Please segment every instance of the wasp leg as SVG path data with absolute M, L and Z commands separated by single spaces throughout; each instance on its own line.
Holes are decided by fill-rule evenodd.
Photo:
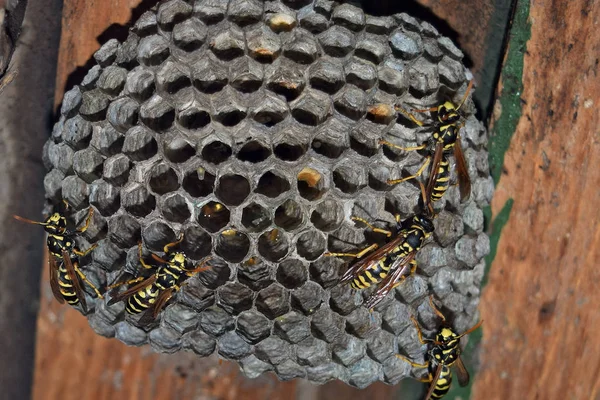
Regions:
M 416 260 L 412 260 L 410 264 L 411 264 L 411 268 L 409 274 L 406 275 L 401 277 L 399 281 L 393 285 L 393 288 L 395 288 L 402 284 L 407 277 L 413 275 L 415 272 L 417 268 L 417 264 Z
M 140 277 L 134 278 L 126 281 L 118 282 L 109 286 L 107 286 L 106 290 L 112 289 L 123 285 L 130 285 L 141 281 L 145 279 L 145 277 L 141 276 Z
M 385 140 L 379 140 L 379 144 L 385 145 L 405 151 L 415 151 L 424 149 L 428 146 L 427 145 L 426 143 L 418 146 L 410 147 L 405 147 L 397 145 Z
M 371 251 L 375 250 L 378 246 L 377 244 L 372 244 L 372 245 L 364 249 L 357 253 L 329 253 L 331 252 L 324 253 L 324 256 L 345 257 L 349 257 L 360 258 Z
M 429 366 L 429 362 L 427 362 L 423 364 L 416 363 L 405 357 L 401 355 L 397 354 L 396 353 L 396 357 L 408 363 L 412 366 L 416 368 L 428 368 Z
M 92 215 L 93 217 L 94 212 L 92 207 L 90 207 L 89 210 L 85 223 L 83 227 L 79 228 L 75 230 L 80 233 L 85 232 L 88 228 L 91 221 Z
M 73 253 L 77 255 L 78 256 L 82 257 L 88 254 L 97 247 L 97 244 L 95 244 L 91 246 L 91 247 L 84 251 L 78 250 L 80 249 L 73 248 Z
M 83 281 L 89 285 L 95 292 L 98 298 L 103 299 L 105 298 L 103 296 L 92 282 L 88 280 L 84 273 L 80 270 L 79 266 L 75 263 L 73 264 L 74 269 Z
M 422 332 L 417 320 L 416 319 L 414 316 L 410 316 L 411 320 L 417 331 L 418 337 L 419 340 L 421 344 L 425 344 L 427 343 L 423 338 Z
M 398 106 L 396 106 L 395 109 L 411 119 L 414 123 L 421 127 L 424 126 L 424 122 L 423 122 L 419 120 L 413 115 L 409 112 Z M 433 111 L 437 110 L 437 106 L 435 108 L 423 110 L 414 110 L 412 111 L 418 112 L 422 112 Z
M 183 241 L 184 235 L 182 232 L 179 236 L 179 238 L 174 242 L 169 243 L 165 245 L 163 250 L 164 250 L 165 253 L 169 253 L 171 248 L 175 246 Z
M 208 270 L 212 268 L 210 265 L 206 266 L 205 266 L 207 263 L 211 258 L 209 257 L 202 262 L 194 269 L 187 272 L 186 271 L 186 275 L 190 277 L 200 272 L 202 272 Z
M 436 306 L 433 300 L 433 296 L 432 294 L 429 298 L 429 302 L 430 306 L 437 316 L 438 315 L 442 320 L 443 321 L 445 321 L 445 317 L 442 313 Z
M 378 228 L 372 225 L 364 219 L 359 217 L 352 216 L 351 219 L 355 221 L 358 221 L 363 223 L 370 229 L 374 232 L 385 234 L 388 237 L 392 236 L 393 233 L 391 231 Z
M 425 161 L 423 164 L 415 174 L 405 178 L 393 180 L 388 180 L 387 183 L 391 185 L 393 185 L 419 177 L 423 173 L 425 169 L 431 161 L 431 157 L 427 156 Z

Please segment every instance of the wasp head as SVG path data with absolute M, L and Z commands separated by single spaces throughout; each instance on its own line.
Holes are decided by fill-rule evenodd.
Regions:
M 447 124 L 451 124 L 456 122 L 461 118 L 456 107 L 452 102 L 448 101 L 438 107 L 438 111 L 437 113 L 438 119 L 440 123 Z
M 55 211 L 51 216 L 47 218 L 43 225 L 45 230 L 50 234 L 61 234 L 65 232 L 67 228 L 67 223 L 66 218 L 61 214 Z
M 418 225 L 423 230 L 426 235 L 430 234 L 434 231 L 434 227 L 433 223 L 431 219 L 424 215 L 415 215 L 413 220 L 413 224 Z

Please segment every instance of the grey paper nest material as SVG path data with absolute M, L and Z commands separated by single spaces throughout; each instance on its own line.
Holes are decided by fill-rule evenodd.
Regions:
M 107 307 L 107 300 L 88 298 L 90 325 L 100 334 L 137 346 L 149 343 L 162 353 L 189 349 L 204 357 L 216 351 L 224 358 L 237 360 L 248 377 L 273 370 L 281 380 L 302 377 L 319 384 L 336 378 L 361 388 L 379 380 L 393 385 L 411 373 L 411 366 L 393 356 L 399 352 L 419 359 L 423 352 L 408 316 L 414 313 L 429 330 L 438 325 L 426 301 L 432 292 L 452 314 L 454 326 L 462 332 L 476 319 L 480 283 L 490 243 L 483 232 L 482 208 L 490 202 L 493 188 L 487 165 L 487 135 L 482 125 L 471 115 L 461 135 L 474 188 L 470 201 L 460 205 L 458 188 L 452 187 L 440 202 L 434 240 L 418 253 L 419 269 L 380 304 L 372 315 L 362 305 L 361 294 L 337 283 L 345 268 L 344 260 L 322 256 L 325 251 L 353 251 L 382 238 L 352 224 L 350 215 L 363 217 L 383 227 L 393 227 L 393 214 L 413 215 L 420 191 L 413 181 L 390 187 L 385 181 L 415 171 L 423 161 L 422 154 L 400 154 L 377 144 L 380 138 L 411 146 L 427 140 L 430 130 L 418 129 L 386 107 L 368 108 L 375 104 L 434 105 L 445 99 L 461 99 L 469 74 L 461 63 L 462 53 L 430 25 L 403 14 L 385 17 L 366 16 L 360 8 L 328 1 L 170 0 L 139 18 L 124 44 L 110 40 L 94 55 L 97 62 L 80 84 L 65 95 L 60 118 L 45 148 L 47 198 L 54 205 L 64 198 L 78 211 L 70 218 L 81 222 L 91 204 L 97 211 L 84 238 L 99 247 L 82 262 L 84 272 L 102 287 L 112 282 L 125 270 L 138 273 L 137 244 L 142 238 L 146 249 L 158 252 L 180 232 L 186 233 L 182 247 L 195 262 L 210 254 L 213 269 L 193 277 L 171 301 L 153 326 L 142 326 L 124 312 L 123 303 Z M 471 114 L 474 106 L 468 101 L 464 111 Z

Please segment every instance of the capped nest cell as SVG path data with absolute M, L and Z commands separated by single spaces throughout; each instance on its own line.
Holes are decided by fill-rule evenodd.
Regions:
M 483 207 L 489 204 L 494 189 L 487 162 L 487 135 L 469 99 L 461 110 L 466 120 L 461 136 L 473 189 L 470 200 L 461 204 L 458 188 L 453 186 L 436 205 L 435 234 L 417 255 L 418 272 L 405 280 L 371 312 L 361 305 L 366 294 L 338 284 L 349 260 L 324 256 L 325 252 L 352 252 L 388 238 L 351 221 L 351 216 L 361 217 L 384 229 L 395 229 L 395 213 L 407 219 L 418 210 L 419 187 L 414 180 L 388 186 L 387 181 L 414 173 L 422 163 L 424 154 L 380 146 L 380 138 L 406 147 L 426 142 L 432 133 L 394 111 L 395 104 L 409 109 L 431 107 L 445 100 L 460 101 L 471 75 L 460 62 L 464 54 L 432 26 L 404 14 L 374 17 L 357 7 L 328 0 L 168 0 L 140 17 L 123 44 L 110 39 L 93 55 L 97 63 L 79 84 L 64 95 L 60 119 L 44 149 L 44 161 L 48 171 L 44 182 L 49 206 L 67 200 L 73 211 L 68 218 L 74 223 L 82 222 L 91 206 L 95 212 L 89 228 L 82 236 L 82 249 L 96 243 L 98 247 L 80 262 L 83 272 L 100 287 L 106 287 L 125 273 L 139 276 L 138 241 L 149 251 L 160 253 L 164 245 L 185 234 L 180 247 L 196 265 L 209 255 L 212 268 L 189 279 L 152 324 L 141 325 L 138 318 L 125 314 L 123 302 L 108 306 L 110 296 L 103 300 L 87 295 L 89 325 L 99 334 L 137 347 L 148 343 L 157 351 L 172 353 L 183 350 L 235 360 L 249 378 L 271 370 L 281 379 L 304 378 L 319 384 L 336 378 L 361 389 L 378 380 L 394 385 L 407 376 L 422 373 L 396 357 L 397 353 L 421 360 L 424 350 L 408 317 L 416 315 L 429 334 L 440 325 L 428 304 L 428 295 L 435 295 L 460 333 L 476 321 L 485 256 L 489 251 L 489 240 L 483 232 Z

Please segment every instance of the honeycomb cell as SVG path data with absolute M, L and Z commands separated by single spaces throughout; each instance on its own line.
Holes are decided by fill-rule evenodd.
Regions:
M 239 97 L 233 89 L 227 86 L 224 90 L 215 94 L 212 101 L 214 112 L 213 116 L 215 120 L 228 127 L 234 126 L 238 124 L 246 117 L 247 109 L 241 102 Z
M 336 342 L 339 337 L 343 335 L 345 328 L 345 322 L 343 317 L 336 313 L 335 313 L 328 309 L 324 308 L 324 309 L 319 310 L 313 314 L 311 322 L 311 331 L 314 337 L 326 341 L 324 342 L 332 343 Z M 393 355 L 393 352 L 389 353 Z
M 251 116 L 255 121 L 270 127 L 284 120 L 289 112 L 288 106 L 284 101 L 274 94 L 269 92 L 261 93 L 260 99 L 256 107 L 253 107 L 251 111 Z
M 282 363 L 286 360 L 289 360 L 289 356 L 291 352 L 291 345 L 278 337 L 271 336 L 256 345 L 255 352 L 256 357 L 273 365 L 277 365 Z
M 275 214 L 274 221 L 276 225 L 282 228 L 287 231 L 292 231 L 296 229 L 302 225 L 304 221 L 303 218 L 304 211 L 301 205 L 292 199 L 288 199 L 275 210 Z
M 215 93 L 223 89 L 228 82 L 228 70 L 227 65 L 208 53 L 206 56 L 201 58 L 191 65 L 192 77 L 192 81 L 195 88 L 204 93 Z
M 62 135 L 65 143 L 75 150 L 82 150 L 88 145 L 92 137 L 93 128 L 91 123 L 85 120 L 80 116 L 76 116 L 67 120 L 64 125 L 64 129 Z
M 186 283 L 178 293 L 177 299 L 180 303 L 192 308 L 198 312 L 206 309 L 214 305 L 216 301 L 214 291 L 205 287 L 199 279 L 195 278 L 186 279 Z
M 226 205 L 241 205 L 250 193 L 250 184 L 244 176 L 235 174 L 229 174 L 220 177 L 214 194 Z
M 408 71 L 410 84 L 409 87 L 410 93 L 417 98 L 422 98 L 434 92 L 439 85 L 439 74 L 437 65 L 420 58 L 413 65 Z
M 105 181 L 99 180 L 91 184 L 89 188 L 90 194 L 90 204 L 94 206 L 98 211 L 98 212 L 104 216 L 109 216 L 115 213 L 120 207 L 120 189 L 116 188 Z
M 346 85 L 342 90 L 335 95 L 334 100 L 334 108 L 343 115 L 353 120 L 358 120 L 364 116 L 366 111 L 366 95 L 365 91 L 353 85 Z
M 86 120 L 92 122 L 100 121 L 105 118 L 108 106 L 110 102 L 108 95 L 107 95 L 98 89 L 94 89 L 83 93 L 82 98 L 82 104 L 79 110 L 80 115 Z
M 218 306 L 213 306 L 200 313 L 200 326 L 204 332 L 214 337 L 220 336 L 229 331 L 232 331 L 235 327 L 235 322 L 227 312 L 222 308 Z
M 345 65 L 344 69 L 346 76 L 346 81 L 353 84 L 363 90 L 368 90 L 374 86 L 377 81 L 377 72 L 374 66 L 369 62 L 364 62 L 357 58 L 353 58 Z
M 44 188 L 46 193 L 46 197 L 51 201 L 58 202 L 60 197 L 62 194 L 62 182 L 66 176 L 62 172 L 57 169 L 52 169 L 44 178 Z M 90 204 L 92 204 L 92 199 L 91 197 L 93 193 L 92 188 L 95 186 L 91 185 L 90 188 Z
M 186 161 L 195 155 L 195 150 L 193 146 L 186 140 L 182 137 L 176 134 L 172 134 L 166 136 L 163 146 L 163 153 L 168 160 L 177 163 L 181 163 Z
M 271 329 L 271 323 L 264 315 L 254 310 L 245 311 L 240 314 L 237 319 L 237 324 L 236 331 L 251 344 L 256 344 L 265 339 L 270 335 Z
M 311 281 L 310 281 L 299 288 L 291 292 L 291 304 L 292 308 L 301 312 L 307 315 L 311 315 L 319 309 L 325 295 L 323 288 L 316 283 Z
M 170 0 L 160 4 L 157 11 L 157 21 L 161 28 L 166 31 L 171 31 L 176 23 L 180 22 L 190 17 L 192 13 L 192 6 L 191 6 L 182 0 Z
M 378 69 L 378 85 L 381 90 L 391 94 L 398 95 L 398 96 L 404 93 L 408 88 L 408 77 L 405 69 L 400 66 L 396 68 L 385 66 Z
M 109 221 L 109 237 L 111 241 L 121 248 L 128 248 L 137 245 L 140 238 L 140 230 L 141 230 L 139 222 L 134 218 L 126 214 L 120 214 L 122 215 L 113 216 Z
M 268 20 L 268 24 L 271 29 L 272 30 L 277 33 L 291 31 L 296 25 L 296 19 L 292 15 L 285 13 L 275 13 L 270 16 Z
M 150 128 L 156 131 L 163 131 L 172 126 L 175 116 L 175 110 L 166 100 L 159 95 L 155 94 L 140 107 L 140 118 L 143 123 Z
M 191 18 L 175 25 L 172 34 L 173 41 L 176 46 L 184 51 L 191 52 L 200 48 L 206 40 L 208 30 L 206 26 L 199 20 L 195 18 Z
M 191 81 L 189 77 L 189 72 L 174 62 L 169 60 L 164 63 L 156 73 L 156 80 L 158 89 L 169 94 L 177 93 L 180 90 L 191 85 Z
M 182 186 L 185 191 L 194 197 L 205 197 L 212 193 L 214 189 L 216 177 L 201 167 L 200 167 L 192 171 L 184 178 Z
M 79 151 L 74 154 L 73 163 L 73 169 L 76 174 L 87 183 L 91 183 L 97 179 L 101 178 L 102 174 L 104 158 L 92 148 L 89 148 L 84 150 Z
M 209 107 L 204 105 L 197 101 L 193 100 L 177 108 L 177 113 L 176 117 L 179 124 L 184 128 L 192 130 L 196 130 L 206 126 L 211 122 L 211 117 L 209 113 Z
M 421 37 L 417 34 L 412 32 L 407 32 L 401 29 L 397 29 L 390 37 L 389 42 L 393 52 L 398 58 L 406 60 L 411 60 L 417 57 L 423 51 L 423 45 Z
M 252 140 L 242 146 L 237 155 L 237 158 L 242 161 L 253 163 L 258 163 L 264 161 L 271 155 L 271 151 L 268 145 L 257 140 Z
M 261 258 L 253 256 L 249 258 L 241 264 L 239 270 L 238 268 L 237 277 L 238 281 L 256 291 L 260 290 L 270 285 L 274 281 L 271 278 L 271 269 L 270 265 L 264 262 Z
M 65 177 L 62 183 L 62 194 L 64 199 L 76 210 L 80 210 L 88 206 L 89 202 L 89 187 L 84 181 L 77 177 L 73 175 Z
M 289 292 L 281 286 L 275 283 L 264 289 L 259 292 L 255 302 L 256 308 L 267 317 L 270 319 L 274 319 L 285 314 L 289 311 Z
M 194 14 L 198 16 L 201 20 L 207 24 L 212 25 L 218 23 L 224 19 L 227 8 L 227 3 L 221 1 L 209 0 L 201 0 L 194 3 Z
M 326 191 L 324 177 L 316 170 L 311 168 L 305 167 L 297 174 L 297 182 L 299 194 L 304 198 L 311 201 L 320 199 Z
M 390 357 L 392 357 L 395 351 L 394 344 L 394 336 L 386 331 L 378 330 L 372 333 L 367 340 L 367 353 L 370 358 L 381 363 Z
M 338 159 L 344 151 L 349 148 L 349 141 L 347 133 L 351 130 L 351 126 L 339 118 L 331 118 L 318 128 L 317 133 L 312 142 L 311 148 L 317 153 L 331 159 Z
M 96 84 L 103 92 L 109 95 L 115 96 L 119 94 L 124 87 L 127 74 L 127 71 L 123 68 L 113 66 L 109 66 L 104 69 L 101 74 Z
M 198 279 L 204 286 L 210 289 L 216 289 L 223 285 L 230 280 L 231 270 L 225 261 L 216 256 L 212 256 L 208 264 L 211 268 L 197 275 Z
M 244 37 L 244 32 L 238 27 L 234 25 L 229 25 L 227 29 L 215 35 L 209 43 L 209 47 L 216 56 L 221 59 L 226 61 L 230 61 L 238 57 L 243 56 L 246 45 Z
M 221 203 L 212 201 L 202 205 L 198 217 L 198 223 L 204 228 L 210 232 L 214 233 L 217 232 L 223 228 L 229 223 L 230 217 L 230 212 L 228 208 Z
M 124 133 L 131 128 L 136 125 L 138 119 L 139 105 L 135 100 L 125 97 L 114 101 L 108 108 L 107 115 L 107 119 L 112 126 L 118 131 Z
M 150 131 L 139 125 L 132 128 L 126 133 L 122 148 L 122 152 L 134 161 L 142 161 L 151 158 L 157 153 L 158 147 L 156 141 Z
M 236 230 L 230 229 L 225 231 L 224 231 L 217 237 L 215 247 L 215 252 L 229 262 L 239 263 L 245 258 L 248 253 L 250 246 L 250 241 L 248 236 Z
M 143 64 L 149 66 L 154 66 L 159 65 L 169 57 L 170 53 L 169 44 L 166 39 L 159 35 L 151 35 L 141 39 L 139 44 L 137 58 Z
M 211 355 L 214 351 L 216 347 L 216 341 L 209 335 L 200 330 L 196 330 L 183 336 L 183 344 L 185 348 L 188 348 L 198 355 L 202 357 L 207 357 Z
M 249 57 L 243 57 L 233 61 L 231 67 L 231 72 L 232 70 L 230 85 L 241 92 L 247 93 L 256 91 L 262 84 L 264 74 L 262 65 Z
M 338 91 L 344 84 L 344 80 L 343 65 L 334 60 L 324 59 L 320 59 L 313 64 L 309 69 L 310 83 L 313 88 L 332 94 Z
M 338 166 L 334 171 L 332 175 L 332 179 L 335 187 L 344 193 L 351 194 L 355 193 L 367 185 L 367 179 L 362 166 L 354 164 L 353 165 L 347 164 Z
M 219 298 L 219 304 L 224 310 L 233 315 L 236 315 L 251 308 L 253 304 L 253 291 L 240 283 L 230 282 L 217 290 L 218 300 Z
M 281 51 L 281 44 L 279 36 L 275 34 L 265 26 L 259 26 L 252 29 L 247 32 L 247 43 L 249 55 L 258 62 L 271 64 L 279 55 Z
M 270 198 L 275 198 L 286 192 L 290 190 L 290 184 L 285 178 L 275 171 L 268 171 L 261 176 L 256 187 L 255 192 L 261 194 Z
M 165 223 L 160 221 L 155 221 L 142 228 L 142 234 L 143 242 L 146 248 L 155 251 L 163 251 L 164 246 L 177 240 L 177 236 L 171 227 Z M 135 253 L 136 263 L 137 265 L 137 253 Z
M 154 75 L 152 71 L 141 67 L 136 67 L 128 73 L 125 86 L 125 92 L 130 96 L 136 100 L 142 102 L 147 100 L 154 94 L 155 86 Z
M 331 18 L 336 24 L 347 28 L 353 31 L 357 32 L 362 30 L 365 24 L 365 15 L 362 9 L 353 5 L 349 4 L 342 4 L 334 8 L 334 10 Z
M 330 24 L 328 18 L 323 15 L 316 12 L 309 12 L 301 16 L 300 22 L 300 26 L 313 34 L 317 34 L 323 32 L 329 28 Z
M 331 28 L 319 35 L 319 41 L 324 51 L 329 55 L 333 57 L 343 57 L 349 54 L 355 46 L 355 38 L 353 33 L 346 28 L 339 26 L 332 26 Z
M 116 186 L 121 186 L 127 182 L 129 176 L 130 170 L 130 161 L 124 154 L 120 154 L 109 158 L 105 160 L 103 167 L 103 171 L 102 175 L 106 181 Z
M 251 232 L 261 232 L 272 224 L 270 212 L 263 206 L 257 203 L 252 203 L 243 208 L 241 221 L 244 226 Z
M 190 225 L 184 229 L 184 240 L 180 245 L 181 249 L 191 258 L 199 260 L 209 255 L 212 249 L 212 238 L 206 231 L 195 225 Z
M 281 338 L 291 343 L 297 343 L 305 339 L 311 335 L 309 321 L 301 314 L 292 311 L 275 319 L 274 326 L 274 333 Z
M 119 46 L 119 42 L 115 39 L 111 39 L 103 44 L 100 49 L 95 52 L 93 56 L 96 61 L 100 66 L 105 67 L 110 66 L 113 62 L 116 57 L 116 54 Z
M 258 251 L 266 260 L 274 262 L 280 261 L 282 259 L 286 256 L 289 250 L 289 243 L 287 237 L 278 229 L 273 229 L 260 235 L 258 241 Z
M 256 0 L 232 0 L 228 6 L 229 19 L 233 22 L 241 26 L 244 26 L 258 22 L 261 18 L 263 13 L 263 3 Z
M 319 231 L 315 230 L 309 230 L 299 235 L 296 244 L 297 251 L 300 256 L 309 261 L 312 261 L 316 259 L 324 253 L 326 245 L 326 239 Z
M 276 280 L 288 289 L 294 289 L 303 285 L 308 280 L 308 268 L 301 260 L 289 258 L 283 261 L 279 264 L 276 274 Z
M 313 337 L 309 337 L 296 345 L 296 354 L 299 364 L 314 367 L 325 364 L 331 360 L 330 352 L 326 343 Z
M 105 269 L 109 271 L 115 270 L 118 266 L 122 265 L 126 257 L 126 253 L 121 248 L 111 241 L 107 239 L 102 239 L 104 240 L 99 241 L 97 246 L 92 253 L 91 252 L 93 261 L 99 264 Z
M 320 284 L 324 288 L 330 288 L 336 285 L 339 281 L 338 271 L 345 261 L 335 257 L 322 257 L 310 264 L 309 271 L 312 280 Z
M 300 123 L 311 126 L 315 126 L 323 122 L 331 112 L 330 107 L 330 97 L 319 91 L 309 89 L 290 104 L 292 116 Z
M 344 217 L 344 213 L 342 207 L 337 202 L 332 199 L 327 199 L 317 205 L 311 215 L 311 222 L 319 230 L 327 232 L 337 229 L 341 224 Z
M 150 172 L 149 186 L 155 193 L 159 194 L 163 194 L 177 190 L 179 186 L 179 179 L 175 171 L 166 164 L 164 163 L 160 163 L 153 166 Z
M 272 91 L 283 96 L 289 101 L 297 98 L 302 92 L 305 86 L 304 71 L 299 65 L 290 60 L 285 59 L 277 64 L 267 66 L 265 70 L 265 78 L 267 82 L 267 88 Z
M 357 43 L 357 46 L 355 50 L 355 56 L 370 62 L 376 65 L 384 61 L 389 49 L 385 44 L 383 44 L 374 38 L 367 36 L 366 38 Z
M 133 183 L 123 187 L 121 194 L 121 206 L 129 213 L 138 217 L 144 217 L 154 210 L 156 203 L 155 197 L 151 194 L 149 192 L 145 186 L 139 183 Z
M 315 61 L 320 55 L 320 50 L 316 41 L 312 35 L 304 34 L 297 30 L 296 33 L 291 36 L 284 45 L 283 54 L 294 61 L 301 64 L 309 64 Z
M 233 153 L 232 149 L 230 145 L 221 141 L 213 141 L 204 146 L 202 150 L 202 158 L 207 161 L 214 164 L 219 164 L 227 160 Z
M 186 221 L 191 217 L 190 206 L 186 198 L 178 193 L 174 193 L 165 196 L 161 201 L 161 208 L 163 216 L 168 220 L 173 222 L 182 223 Z

